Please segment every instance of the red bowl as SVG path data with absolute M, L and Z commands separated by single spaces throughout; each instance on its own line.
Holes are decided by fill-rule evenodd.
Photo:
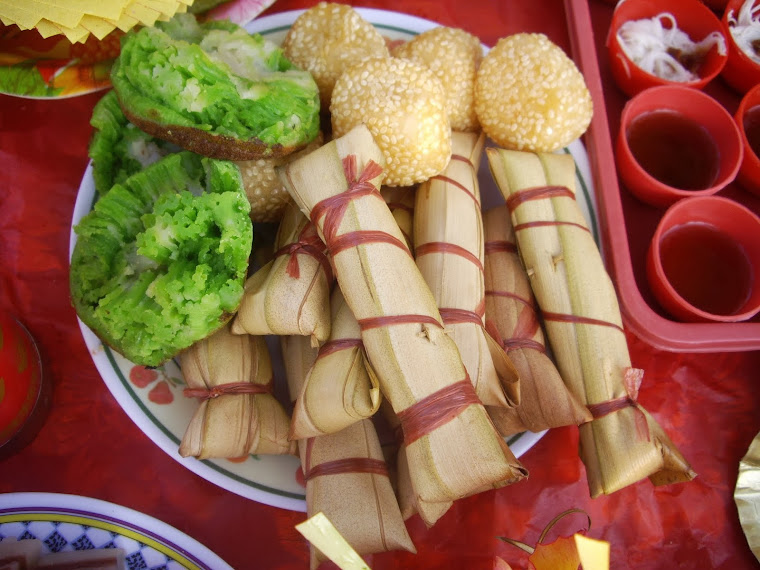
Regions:
M 760 106 L 760 83 L 745 93 L 735 114 L 735 118 L 741 137 L 743 145 L 743 157 L 740 169 L 737 175 L 737 182 L 746 190 L 755 194 L 760 195 L 760 158 L 750 145 L 745 127 L 745 116 L 752 108 Z M 756 120 L 760 121 L 760 109 Z
M 615 156 L 619 174 L 626 188 L 643 202 L 658 207 L 666 207 L 683 198 L 712 195 L 718 192 L 735 179 L 742 161 L 743 151 L 741 135 L 734 119 L 718 101 L 701 91 L 679 85 L 667 85 L 645 89 L 627 102 L 621 115 L 620 126 L 615 151 Z M 686 190 L 667 185 L 653 176 L 639 164 L 629 144 L 628 138 L 631 125 L 635 119 L 656 111 L 671 111 L 681 115 L 705 128 L 717 147 L 719 164 L 717 178 L 710 187 L 699 190 Z
M 619 3 L 615 9 L 606 42 L 613 76 L 617 84 L 627 95 L 632 96 L 647 88 L 654 86 L 679 84 L 698 89 L 702 88 L 719 74 L 728 60 L 727 53 L 720 54 L 716 46 L 709 51 L 699 70 L 699 80 L 687 82 L 670 81 L 649 73 L 637 66 L 624 52 L 617 38 L 618 31 L 625 22 L 653 18 L 663 13 L 670 13 L 675 18 L 678 28 L 685 32 L 693 41 L 698 42 L 713 32 L 718 32 L 725 37 L 725 31 L 718 17 L 704 4 L 699 0 L 626 0 Z
M 741 93 L 745 93 L 760 82 L 760 65 L 752 60 L 746 53 L 739 48 L 735 42 L 729 26 L 729 16 L 736 17 L 745 0 L 728 0 L 721 22 L 724 28 L 724 34 L 727 38 L 728 44 L 728 59 L 721 73 L 721 77 L 733 88 Z M 755 0 L 753 6 L 757 5 L 760 0 Z
M 744 206 L 732 200 L 715 196 L 682 199 L 669 208 L 660 220 L 648 250 L 646 271 L 649 284 L 655 297 L 665 310 L 681 322 L 737 322 L 749 319 L 760 311 L 760 222 L 760 218 Z M 720 295 L 732 288 L 728 273 L 737 265 L 729 254 L 738 252 L 747 262 L 747 272 L 742 276 L 746 281 L 738 289 L 744 292 L 748 287 L 748 293 L 741 304 L 731 311 L 721 312 L 709 312 L 689 302 L 685 297 L 706 299 L 713 295 Z M 670 279 L 663 260 L 663 240 L 672 232 L 688 227 L 693 228 L 695 224 L 707 229 L 708 237 L 714 237 L 717 231 L 721 247 L 709 247 L 702 234 L 696 233 L 682 234 L 682 239 L 694 239 L 680 244 L 678 252 L 679 267 L 671 267 L 670 277 L 675 277 L 673 271 L 677 269 L 682 288 L 680 292 Z M 700 290 L 695 297 L 693 283 L 700 283 L 702 287 L 711 287 L 709 291 Z M 731 263 L 723 267 L 723 272 L 719 268 L 724 263 Z M 730 246 L 726 251 L 724 241 Z M 707 304 L 697 303 L 707 308 Z

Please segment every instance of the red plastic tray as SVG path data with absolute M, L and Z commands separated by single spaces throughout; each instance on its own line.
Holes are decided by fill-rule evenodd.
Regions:
M 719 352 L 752 350 L 760 348 L 760 316 L 741 323 L 682 323 L 671 319 L 655 300 L 646 280 L 645 263 L 648 245 L 664 209 L 658 209 L 642 203 L 624 188 L 617 175 L 612 143 L 619 129 L 619 116 L 627 97 L 614 85 L 605 46 L 607 21 L 598 16 L 593 23 L 594 33 L 580 23 L 591 22 L 588 4 L 586 0 L 564 0 L 569 27 L 573 58 L 585 77 L 595 104 L 594 117 L 585 138 L 594 178 L 604 260 L 618 291 L 621 310 L 626 327 L 643 340 L 662 350 L 684 352 Z M 704 91 L 717 99 L 733 114 L 738 106 L 741 95 L 731 90 L 719 77 L 706 86 Z M 760 198 L 744 190 L 734 182 L 718 194 L 734 199 L 760 214 Z

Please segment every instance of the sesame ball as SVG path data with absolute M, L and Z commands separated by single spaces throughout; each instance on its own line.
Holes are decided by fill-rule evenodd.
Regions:
M 448 163 L 451 153 L 451 130 L 441 83 L 429 69 L 411 61 L 393 58 L 374 58 L 349 68 L 336 82 L 330 107 L 334 137 L 340 137 L 361 123 L 365 124 L 386 158 L 384 184 L 390 186 L 409 186 L 426 180 L 442 171 Z
M 582 135 L 590 125 L 593 109 L 591 97 L 583 77 L 571 59 L 555 44 L 543 34 L 520 33 L 501 39 L 484 58 L 478 71 L 475 92 L 475 108 L 483 130 L 491 139 L 504 148 L 537 152 L 550 152 L 565 146 Z
M 282 184 L 276 172 L 276 167 L 286 164 L 315 150 L 323 143 L 321 134 L 302 150 L 284 157 L 260 159 L 245 161 L 235 161 L 240 170 L 246 195 L 251 205 L 250 217 L 253 222 L 259 223 L 276 222 L 280 220 L 286 207 L 290 200 L 290 195 Z
M 461 29 L 446 27 L 437 27 L 422 33 L 411 40 L 392 49 L 392 56 L 414 61 L 430 69 L 443 85 L 452 130 L 461 131 L 475 131 L 480 127 L 474 107 L 474 90 L 477 71 L 483 56 L 480 40 L 475 36 Z
M 334 84 L 342 72 L 347 68 L 368 58 L 375 57 L 391 57 L 385 40 L 372 24 L 363 19 L 359 13 L 350 6 L 336 3 L 321 2 L 300 15 L 295 21 L 287 33 L 282 46 L 286 57 L 298 67 L 310 72 L 318 86 L 322 105 L 325 110 L 329 105 Z

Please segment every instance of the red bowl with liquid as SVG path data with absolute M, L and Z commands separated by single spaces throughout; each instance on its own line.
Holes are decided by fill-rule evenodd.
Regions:
M 743 189 L 760 196 L 760 83 L 749 90 L 742 99 L 734 117 L 742 139 L 743 147 L 743 157 L 740 169 L 737 175 L 737 180 Z
M 664 13 L 672 15 L 678 28 L 688 35 L 695 44 L 715 32 L 722 35 L 726 44 L 725 30 L 719 18 L 701 0 L 625 0 L 616 6 L 606 40 L 606 44 L 612 73 L 616 83 L 628 96 L 632 96 L 650 87 L 664 85 L 683 85 L 700 90 L 721 73 L 728 60 L 728 49 L 720 50 L 714 45 L 701 60 L 694 71 L 698 78 L 692 81 L 680 82 L 662 78 L 639 67 L 625 52 L 618 38 L 619 29 L 627 22 L 655 18 Z M 669 28 L 672 24 L 667 20 L 663 20 L 663 27 Z
M 52 400 L 52 387 L 49 379 L 43 376 L 42 361 L 35 342 L 26 328 L 12 315 L 0 309 L 0 461 L 21 449 L 33 440 L 44 423 Z
M 666 207 L 683 198 L 713 195 L 735 179 L 742 161 L 743 149 L 741 135 L 734 119 L 720 103 L 701 91 L 678 85 L 651 87 L 629 100 L 623 109 L 615 152 L 619 174 L 626 188 L 644 203 L 659 207 Z
M 746 207 L 730 199 L 715 196 L 682 199 L 666 211 L 655 231 L 647 256 L 647 278 L 656 299 L 668 313 L 681 322 L 742 322 L 760 312 L 760 218 Z
M 747 92 L 760 82 L 760 64 L 752 59 L 737 43 L 731 31 L 731 19 L 738 20 L 739 14 L 745 0 L 729 0 L 726 6 L 721 20 L 728 43 L 728 58 L 721 72 L 721 76 L 725 82 L 742 95 Z M 753 0 L 753 7 L 760 4 L 760 0 Z

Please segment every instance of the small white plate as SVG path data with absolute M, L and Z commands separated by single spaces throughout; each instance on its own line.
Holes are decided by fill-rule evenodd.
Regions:
M 233 570 L 230 566 L 209 549 L 173 527 L 143 513 L 105 501 L 75 495 L 48 493 L 10 493 L 0 495 L 0 541 L 12 538 L 19 540 L 38 539 L 42 542 L 43 553 L 109 548 L 120 548 L 124 550 L 129 568 L 176 570 L 182 569 L 199 570 Z
M 178 366 L 173 362 L 151 372 L 135 365 L 103 345 L 90 329 L 80 323 L 83 335 L 94 362 L 110 391 L 127 414 L 147 436 L 172 457 L 203 478 L 237 494 L 265 504 L 292 510 L 306 511 L 304 489 L 295 478 L 300 466 L 299 460 L 291 456 L 250 456 L 243 461 L 217 460 L 201 460 L 181 457 L 178 452 L 179 444 L 197 405 L 196 401 L 182 396 L 184 382 Z M 439 24 L 396 12 L 358 8 L 358 12 L 390 39 L 408 39 Z M 574 141 L 564 151 L 573 155 L 576 163 L 578 202 L 598 244 L 598 229 L 594 210 L 594 191 L 587 153 L 581 141 Z M 251 32 L 258 32 L 278 44 L 282 41 L 289 27 L 303 10 L 280 13 L 254 20 L 245 27 Z M 87 167 L 80 187 L 72 221 L 72 228 L 92 207 L 95 195 L 91 166 Z M 487 160 L 482 160 L 479 172 L 480 189 L 484 209 L 504 203 L 488 169 Z M 516 458 L 528 451 L 545 433 L 526 432 L 512 437 L 507 441 Z M 276 382 L 284 382 L 278 342 L 270 342 Z M 72 229 L 70 247 L 72 252 L 77 237 Z

